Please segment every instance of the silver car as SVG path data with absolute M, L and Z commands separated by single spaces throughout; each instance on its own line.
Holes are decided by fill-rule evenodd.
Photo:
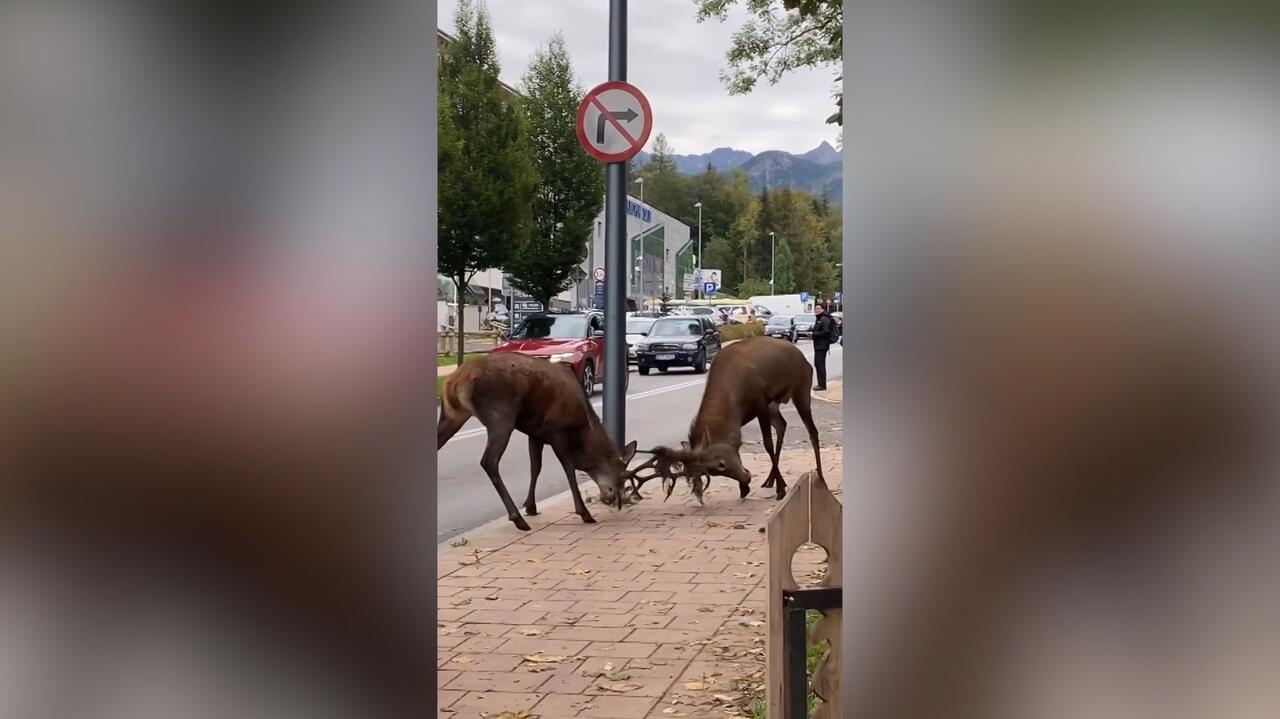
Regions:
M 639 317 L 633 316 L 626 319 L 626 340 L 628 347 L 628 364 L 637 364 L 637 346 L 645 340 L 656 318 L 650 317 Z

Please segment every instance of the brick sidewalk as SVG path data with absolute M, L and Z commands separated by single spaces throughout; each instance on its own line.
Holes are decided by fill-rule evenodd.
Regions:
M 682 482 L 664 504 L 657 481 L 645 487 L 646 500 L 619 512 L 592 505 L 599 524 L 582 525 L 568 500 L 542 507 L 543 514 L 529 519 L 534 531 L 520 532 L 507 524 L 480 529 L 439 553 L 439 717 L 506 719 L 724 717 L 751 717 L 763 685 L 765 623 L 765 523 L 776 502 L 759 484 L 768 473 L 767 456 L 744 451 L 744 460 L 755 477 L 750 497 L 739 501 L 734 481 L 715 478 L 701 508 Z M 791 480 L 812 468 L 812 454 L 806 442 L 789 444 L 782 459 L 783 474 Z M 824 437 L 824 468 L 829 483 L 837 489 L 842 465 L 838 438 Z M 820 572 L 820 558 L 810 553 L 797 563 L 798 575 Z M 594 485 L 586 480 L 583 493 L 595 494 Z

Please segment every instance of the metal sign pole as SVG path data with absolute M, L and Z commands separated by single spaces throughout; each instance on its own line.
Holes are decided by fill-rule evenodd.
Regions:
M 626 245 L 626 218 L 625 214 L 627 166 L 625 161 L 606 164 L 605 264 L 607 275 L 605 290 L 605 373 L 603 411 L 605 428 L 620 449 L 625 443 L 625 376 L 628 371 L 625 334 L 625 304 L 628 273 Z M 609 34 L 609 81 L 626 81 L 627 35 L 627 0 L 611 0 Z

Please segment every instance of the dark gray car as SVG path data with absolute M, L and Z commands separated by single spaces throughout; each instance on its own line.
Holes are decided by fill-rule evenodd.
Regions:
M 798 333 L 794 317 L 782 315 L 775 315 L 770 317 L 764 328 L 764 335 L 771 337 L 775 337 L 787 340 L 793 343 L 797 342 L 798 338 Z
M 691 367 L 696 374 L 705 372 L 709 363 L 714 360 L 721 347 L 720 332 L 709 318 L 697 316 L 662 317 L 655 321 L 644 341 L 636 346 L 638 371 L 642 375 L 648 375 L 651 369 L 655 368 L 664 373 L 673 367 Z

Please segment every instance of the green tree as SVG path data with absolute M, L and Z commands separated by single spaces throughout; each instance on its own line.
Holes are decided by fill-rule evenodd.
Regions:
M 601 165 L 582 149 L 576 136 L 576 113 L 584 92 L 575 79 L 563 39 L 557 32 L 544 50 L 536 52 L 523 82 L 525 98 L 522 104 L 527 122 L 530 144 L 539 179 L 532 205 L 533 215 L 531 242 L 506 264 L 512 285 L 549 307 L 551 298 L 572 285 L 574 270 L 585 258 L 594 220 L 601 208 L 604 190 Z
M 767 280 L 752 278 L 743 282 L 739 287 L 737 296 L 740 298 L 749 298 L 753 296 L 767 295 L 772 294 Z
M 496 47 L 487 11 L 482 3 L 462 0 L 455 18 L 455 40 L 442 49 L 439 66 L 438 249 L 439 271 L 458 283 L 458 335 L 463 333 L 466 287 L 477 272 L 492 267 L 504 267 L 525 245 L 532 226 L 531 206 L 537 178 L 525 135 L 523 118 L 514 98 L 508 96 L 500 83 Z M 458 363 L 463 363 L 464 342 L 458 342 Z
M 698 23 L 713 19 L 726 22 L 730 7 L 743 4 L 750 17 L 745 24 L 733 33 L 731 45 L 726 57 L 729 66 L 720 76 L 732 95 L 750 93 L 762 80 L 774 85 L 788 73 L 801 68 L 837 67 L 842 61 L 843 0 L 696 0 Z M 826 120 L 831 123 L 842 124 L 842 92 L 834 90 L 837 111 Z

